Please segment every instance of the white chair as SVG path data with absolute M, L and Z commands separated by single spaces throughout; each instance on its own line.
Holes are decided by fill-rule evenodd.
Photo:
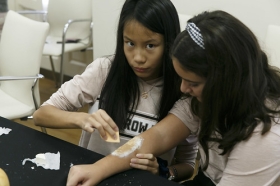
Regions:
M 187 23 L 188 20 L 194 16 L 183 14 L 178 14 L 179 18 L 180 25 L 181 31 L 185 30 Z
M 49 56 L 53 73 L 56 82 L 54 65 L 53 62 L 54 61 L 52 57 L 60 57 L 60 86 L 63 82 L 64 72 L 64 54 L 71 52 L 84 50 L 90 46 L 92 42 L 92 0 L 84 0 L 80 1 L 76 0 L 49 0 L 46 19 L 50 26 L 50 31 L 47 37 L 46 43 L 44 47 L 43 54 Z
M 92 25 L 93 27 L 92 18 L 92 0 L 84 0 L 80 1 L 76 0 L 49 0 L 47 12 L 47 20 L 50 25 L 50 31 L 48 36 L 44 47 L 43 54 L 50 56 L 50 60 L 53 72 L 54 74 L 55 72 L 52 56 L 60 57 L 60 86 L 63 82 L 64 71 L 63 73 L 64 54 L 75 51 L 79 51 L 85 49 L 91 45 L 92 37 Z M 77 39 L 77 42 L 71 43 L 67 43 L 72 41 Z
M 21 15 L 11 10 L 7 14 L 4 25 L 0 42 L 0 112 L 0 116 L 9 119 L 27 118 L 28 116 L 32 116 L 33 112 L 37 109 L 40 104 L 40 99 L 38 83 L 37 84 L 38 79 L 44 77 L 39 74 L 43 48 L 49 28 L 49 24 L 32 20 Z M 42 128 L 42 132 L 46 132 L 45 128 Z
M 45 21 L 46 19 L 46 14 L 47 12 L 45 8 L 44 10 L 43 1 L 45 0 L 16 0 L 15 8 L 14 12 L 15 11 L 21 14 L 25 14 L 25 16 L 31 19 L 38 21 Z M 36 11 L 36 15 L 32 14 L 35 12 L 33 11 Z
M 270 65 L 275 66 L 279 68 L 280 68 L 280 25 L 269 25 L 267 31 L 265 39 L 265 49 L 268 55 L 269 59 L 269 61 Z
M 92 29 L 93 25 L 92 20 L 92 0 L 84 0 L 80 1 L 76 0 L 49 0 L 48 4 L 47 11 L 42 10 L 30 11 L 18 11 L 18 13 L 25 14 L 46 14 L 45 19 L 50 25 L 50 31 L 47 37 L 43 52 L 43 55 L 49 56 L 51 67 L 53 72 L 53 76 L 57 86 L 59 84 L 56 79 L 53 57 L 60 57 L 60 86 L 63 82 L 64 74 L 64 54 L 76 51 L 81 51 L 85 50 L 91 46 L 92 42 Z

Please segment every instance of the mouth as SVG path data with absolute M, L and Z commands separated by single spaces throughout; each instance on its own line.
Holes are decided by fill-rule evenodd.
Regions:
M 134 69 L 137 73 L 138 72 L 142 73 L 147 71 L 149 69 L 145 68 L 140 68 L 134 67 Z

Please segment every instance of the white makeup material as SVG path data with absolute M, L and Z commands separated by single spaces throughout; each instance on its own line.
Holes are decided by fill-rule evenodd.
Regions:
M 139 149 L 141 146 L 144 139 L 143 138 L 136 136 L 138 137 L 135 137 L 122 146 L 115 150 L 112 154 L 112 155 L 117 156 L 123 158 L 121 157 L 125 157 L 127 156 L 133 152 L 137 149 Z
M 3 127 L 0 127 L 0 136 L 3 134 L 8 134 L 12 129 L 7 128 Z
M 39 153 L 41 154 L 37 154 L 35 157 L 35 162 L 39 164 L 42 164 L 43 165 L 47 163 L 46 160 L 45 154 Z
M 56 153 L 58 154 L 52 153 L 46 152 L 48 153 L 42 154 L 44 153 L 37 154 L 35 158 L 33 159 L 31 159 L 27 158 L 23 160 L 22 165 L 25 165 L 25 162 L 28 161 L 29 161 L 36 164 L 38 166 L 40 166 L 44 168 L 44 169 L 59 170 L 60 168 L 60 152 Z

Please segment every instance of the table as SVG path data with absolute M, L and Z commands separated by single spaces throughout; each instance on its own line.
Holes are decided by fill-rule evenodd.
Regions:
M 0 136 L 0 167 L 5 171 L 9 178 L 11 186 L 65 186 L 69 169 L 71 164 L 88 164 L 93 163 L 100 159 L 104 156 L 70 143 L 33 129 L 14 122 L 4 118 L 0 117 L 0 127 L 9 128 L 13 130 L 7 135 L 4 134 Z M 103 181 L 97 185 L 104 186 L 135 186 L 139 185 L 144 186 L 178 186 L 179 184 L 167 180 L 161 177 L 153 175 L 148 172 L 135 169 L 131 169 L 122 173 L 117 174 Z M 49 152 L 56 153 L 60 151 L 60 170 L 51 170 L 40 167 L 37 167 L 35 163 L 27 162 L 23 166 L 21 161 L 27 158 L 35 158 L 36 154 Z

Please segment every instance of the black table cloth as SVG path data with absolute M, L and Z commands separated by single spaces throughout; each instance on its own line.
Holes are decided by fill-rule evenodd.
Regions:
M 8 134 L 4 134 L 0 136 L 0 166 L 8 175 L 11 186 L 65 186 L 69 169 L 72 163 L 74 165 L 81 164 L 88 164 L 93 163 L 102 158 L 104 156 L 99 154 L 46 134 L 27 127 L 4 118 L 0 117 L 0 127 L 9 128 L 13 130 Z M 158 176 L 152 175 L 150 172 L 134 169 L 117 174 L 103 181 L 97 185 L 104 186 L 149 186 L 157 186 L 155 185 L 164 186 L 175 186 L 179 184 L 167 180 Z M 52 170 L 46 169 L 28 161 L 23 166 L 22 161 L 27 158 L 33 159 L 37 154 L 46 152 L 55 153 L 60 152 L 60 170 Z

